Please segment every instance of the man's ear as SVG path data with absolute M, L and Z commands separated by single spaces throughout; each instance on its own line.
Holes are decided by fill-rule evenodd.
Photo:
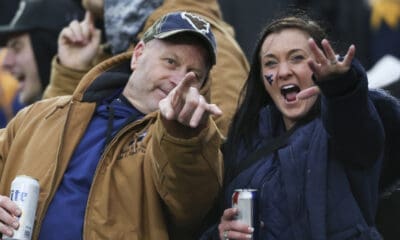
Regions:
M 143 53 L 145 47 L 145 43 L 143 41 L 139 41 L 141 42 L 137 43 L 133 51 L 130 65 L 131 69 L 131 70 L 135 70 L 135 69 L 137 65 L 138 60 Z

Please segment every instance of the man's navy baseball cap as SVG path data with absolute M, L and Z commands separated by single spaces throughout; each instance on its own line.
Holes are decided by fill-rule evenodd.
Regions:
M 14 16 L 9 24 L 0 26 L 0 43 L 3 45 L 9 36 L 34 30 L 40 30 L 60 32 L 62 28 L 68 25 L 72 20 L 76 19 L 78 20 L 80 16 L 83 16 L 83 10 L 79 1 L 75 0 L 20 0 L 19 7 Z
M 212 65 L 216 64 L 216 43 L 215 38 L 211 30 L 210 23 L 205 20 L 201 17 L 192 13 L 186 12 L 173 12 L 163 16 L 152 25 L 145 33 L 142 39 L 145 43 L 153 39 L 163 39 L 167 38 L 176 34 L 185 33 L 191 33 L 200 37 L 206 44 L 211 57 Z

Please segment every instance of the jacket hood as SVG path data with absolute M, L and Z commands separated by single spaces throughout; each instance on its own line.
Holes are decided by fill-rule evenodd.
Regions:
M 81 80 L 79 84 L 75 90 L 73 94 L 73 100 L 77 101 L 90 102 L 97 101 L 112 93 L 116 90 L 125 86 L 125 85 L 128 80 L 131 73 L 130 66 L 130 62 L 131 52 L 125 52 L 109 59 L 97 65 L 88 72 Z M 115 74 L 122 76 L 126 76 L 126 78 L 121 77 L 113 78 L 108 78 L 109 76 Z

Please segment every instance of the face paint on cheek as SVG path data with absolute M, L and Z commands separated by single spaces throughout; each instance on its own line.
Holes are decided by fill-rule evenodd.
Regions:
M 270 75 L 265 75 L 264 77 L 268 82 L 271 86 L 273 82 L 273 74 L 268 74 Z

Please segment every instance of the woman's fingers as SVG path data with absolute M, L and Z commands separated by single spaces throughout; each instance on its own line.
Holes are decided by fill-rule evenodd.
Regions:
M 327 59 L 324 53 L 317 45 L 314 40 L 315 39 L 310 38 L 308 41 L 311 51 L 314 56 L 315 60 L 318 64 L 325 64 L 327 63 Z
M 309 98 L 313 97 L 320 94 L 320 90 L 317 86 L 314 86 L 304 89 L 301 91 L 296 95 L 297 99 L 301 100 L 305 100 Z
M 356 50 L 354 45 L 351 45 L 348 50 L 344 58 L 343 63 L 346 66 L 350 67 L 352 61 L 355 55 Z
M 229 208 L 224 211 L 224 212 L 221 218 L 221 222 L 218 226 L 219 234 L 221 239 L 251 239 L 254 229 L 246 224 L 238 220 L 235 220 L 235 216 L 239 213 L 237 208 Z
M 333 65 L 337 64 L 337 59 L 336 55 L 329 42 L 325 39 L 323 39 L 321 43 L 322 46 L 328 62 L 332 65 Z

